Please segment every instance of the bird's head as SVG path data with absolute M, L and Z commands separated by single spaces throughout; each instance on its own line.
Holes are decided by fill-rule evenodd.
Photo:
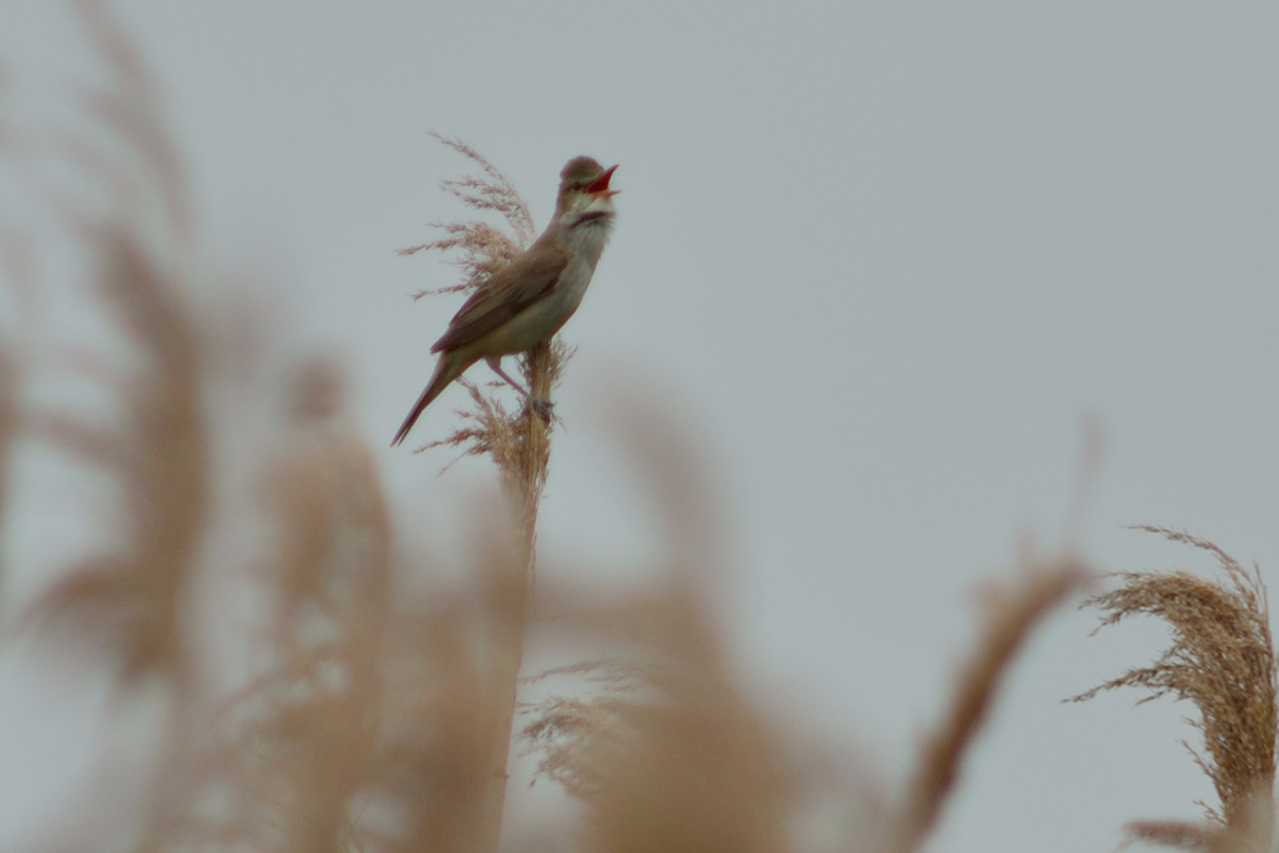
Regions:
M 597 224 L 610 225 L 615 214 L 612 198 L 620 191 L 610 189 L 610 182 L 617 165 L 604 169 L 597 160 L 584 156 L 579 156 L 569 161 L 562 170 L 556 213 L 556 217 L 562 226 L 569 229 Z

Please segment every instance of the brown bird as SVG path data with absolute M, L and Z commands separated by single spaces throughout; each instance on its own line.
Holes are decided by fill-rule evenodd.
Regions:
M 444 335 L 432 345 L 431 352 L 440 354 L 433 375 L 395 435 L 392 447 L 402 442 L 428 405 L 452 382 L 477 361 L 483 358 L 494 372 L 528 399 L 531 393 L 501 369 L 502 356 L 525 352 L 550 339 L 576 311 L 587 289 L 616 219 L 610 182 L 617 165 L 605 169 L 593 158 L 580 156 L 569 161 L 562 170 L 555 213 L 549 225 L 530 247 L 478 287 L 453 317 Z

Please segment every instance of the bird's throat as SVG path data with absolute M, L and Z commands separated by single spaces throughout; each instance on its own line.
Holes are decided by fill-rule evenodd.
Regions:
M 572 227 L 575 229 L 582 226 L 608 219 L 614 215 L 611 211 L 601 210 L 596 210 L 583 213 L 577 218 Z

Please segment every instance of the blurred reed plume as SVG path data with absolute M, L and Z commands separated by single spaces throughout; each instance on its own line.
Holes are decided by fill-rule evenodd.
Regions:
M 1019 581 L 988 589 L 985 600 L 987 612 L 982 638 L 971 659 L 957 673 L 953 695 L 938 730 L 924 741 L 914 773 L 906 791 L 906 804 L 896 824 L 895 851 L 917 850 L 937 823 L 942 808 L 957 783 L 963 756 L 988 715 L 1001 678 L 1037 623 L 1088 579 L 1088 570 L 1077 558 L 1065 557 L 1030 567 Z
M 1225 575 L 1225 581 L 1208 581 L 1185 572 L 1119 574 L 1120 587 L 1088 599 L 1084 605 L 1103 611 L 1098 631 L 1137 614 L 1154 615 L 1172 628 L 1173 644 L 1152 665 L 1131 670 L 1071 699 L 1077 702 L 1120 687 L 1137 687 L 1149 692 L 1138 704 L 1169 695 L 1193 703 L 1201 716 L 1191 723 L 1203 733 L 1203 752 L 1184 744 L 1213 784 L 1220 799 L 1220 808 L 1201 803 L 1211 823 L 1203 826 L 1170 821 L 1141 821 L 1128 825 L 1132 837 L 1185 848 L 1250 849 L 1257 844 L 1268 850 L 1273 810 L 1271 803 L 1275 772 L 1276 704 L 1276 662 L 1270 627 L 1266 589 L 1256 565 L 1250 572 L 1213 542 L 1189 534 L 1155 526 L 1139 526 L 1143 530 L 1211 554 Z M 1243 838 L 1248 844 L 1234 847 Z
M 823 761 L 805 752 L 788 730 L 754 707 L 735 683 L 727 649 L 709 626 L 705 604 L 690 596 L 690 586 L 673 581 L 665 595 L 642 608 L 629 601 L 601 621 L 598 614 L 582 614 L 597 632 L 632 642 L 643 637 L 644 665 L 615 660 L 589 660 L 569 669 L 575 674 L 588 673 L 605 691 L 595 698 L 553 698 L 528 709 L 524 735 L 539 760 L 539 771 L 588 806 L 585 849 L 621 851 L 794 850 L 808 805 L 818 791 L 839 790 Z M 848 788 L 838 794 L 847 810 L 860 816 L 828 849 L 897 853 L 921 850 L 955 784 L 966 756 L 997 693 L 1000 680 L 1034 626 L 1088 576 L 1080 562 L 1065 558 L 1023 569 L 1018 578 L 996 589 L 989 599 L 981 643 L 959 674 L 956 691 L 942 715 L 943 724 L 925 743 L 906 788 L 896 797 L 884 795 L 881 785 Z
M 107 63 L 116 88 L 86 93 L 87 117 L 95 121 L 80 135 L 70 133 L 57 137 L 73 164 L 118 192 L 119 213 L 102 221 L 67 211 L 77 236 L 99 267 L 91 282 L 96 294 L 143 360 L 136 373 L 113 372 L 87 353 L 56 353 L 53 362 L 75 364 L 112 384 L 125 411 L 121 423 L 106 427 L 55 411 L 37 411 L 22 415 L 23 429 L 116 476 L 127 498 L 119 523 L 128 529 L 126 545 L 117 553 L 90 559 L 75 567 L 38 602 L 34 614 L 80 612 L 79 626 L 109 624 L 125 679 L 155 674 L 185 681 L 189 662 L 179 625 L 185 584 L 192 572 L 209 507 L 208 438 L 200 410 L 204 381 L 201 333 L 181 293 L 171 285 L 186 261 L 181 244 L 189 228 L 188 204 L 180 163 L 161 120 L 146 68 L 126 37 L 96 3 L 81 3 L 80 8 L 93 42 Z M 158 235 L 145 215 L 158 206 L 165 229 Z M 121 139 L 123 151 L 117 155 L 97 140 Z

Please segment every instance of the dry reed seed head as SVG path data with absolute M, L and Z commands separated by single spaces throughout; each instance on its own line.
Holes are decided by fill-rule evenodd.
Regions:
M 228 817 L 226 828 L 269 826 L 286 849 L 307 850 L 330 848 L 334 839 L 358 836 L 360 830 L 350 812 L 357 798 L 367 788 L 378 764 L 380 720 L 384 719 L 384 669 L 389 659 L 383 640 L 388 604 L 384 577 L 377 582 L 338 587 L 320 583 L 306 588 L 314 604 L 321 604 L 328 631 L 278 639 L 287 632 L 279 625 L 263 655 L 274 660 L 274 666 L 243 690 L 223 711 L 224 725 L 239 728 L 239 735 L 223 747 L 221 764 L 233 767 L 228 783 L 236 790 L 250 788 L 256 793 L 244 806 L 249 816 Z M 333 547 L 321 552 L 313 570 L 384 573 L 386 568 L 364 560 L 364 553 Z M 339 543 L 344 528 L 340 504 L 334 514 L 339 533 L 326 541 Z M 182 827 L 177 840 L 190 841 L 191 827 Z M 257 834 L 258 844 L 270 840 Z M 299 517 L 285 523 L 297 525 Z
M 274 706 L 271 715 L 253 730 L 245 751 L 239 782 L 258 792 L 257 801 L 250 805 L 257 820 L 230 823 L 274 825 L 291 850 L 331 849 L 334 839 L 345 835 L 354 798 L 364 781 L 373 747 L 369 723 L 374 697 L 360 692 L 318 688 L 308 698 Z M 270 840 L 259 836 L 259 843 Z
M 152 672 L 172 676 L 182 694 L 186 621 L 179 612 L 186 577 L 192 574 L 196 545 L 207 524 L 208 483 L 206 439 L 200 414 L 203 360 L 198 330 L 174 285 L 174 274 L 149 250 L 143 227 L 131 221 L 83 228 L 103 263 L 98 279 L 104 300 L 147 361 L 140 381 L 126 390 L 128 424 L 114 433 L 56 418 L 33 421 L 56 427 L 49 436 L 69 449 L 110 465 L 125 481 L 134 533 L 127 558 L 98 560 L 79 568 L 42 599 L 46 609 L 75 609 L 84 629 L 103 622 L 119 631 L 119 655 L 127 672 Z M 290 821 L 302 850 L 330 846 L 340 813 L 333 805 L 350 783 L 348 763 L 371 750 L 352 746 L 368 726 L 352 724 L 365 715 L 359 709 L 378 693 L 358 670 L 379 659 L 369 630 L 357 655 L 351 642 L 344 648 L 306 649 L 283 663 L 276 678 L 260 683 L 249 699 L 271 700 L 275 694 L 312 690 L 309 701 L 288 703 L 279 697 L 274 714 L 259 722 L 250 739 L 206 765 L 235 775 L 233 786 L 261 795 L 258 807 L 278 805 L 277 813 L 301 816 Z M 138 128 L 150 115 L 122 99 L 139 95 L 127 89 L 121 99 L 103 98 L 93 103 L 112 131 L 139 149 L 137 157 L 162 184 L 172 202 L 183 189 L 175 159 L 166 160 L 160 126 Z M 179 821 L 155 843 L 181 843 L 194 837 L 227 841 L 243 836 L 252 826 L 236 825 L 234 820 L 210 823 L 208 819 Z M 369 575 L 385 574 L 373 552 L 386 548 L 385 524 L 369 523 L 373 530 L 359 557 Z M 352 690 L 327 694 L 316 685 L 332 685 L 334 670 L 345 667 Z M 375 489 L 360 511 L 376 518 L 379 496 Z M 269 768 L 250 760 L 261 751 L 274 754 Z M 347 470 L 342 482 L 348 491 L 362 482 Z M 311 517 L 295 504 L 288 509 L 294 521 Z M 181 792 L 178 778 L 166 773 L 169 790 Z M 303 472 L 294 471 L 292 486 L 301 485 Z M 104 46 L 119 48 L 104 30 Z M 324 818 L 329 825 L 317 831 L 316 817 Z M 362 611 L 369 602 L 365 596 L 356 607 Z M 169 215 L 181 218 L 173 203 Z
M 397 849 L 474 850 L 483 846 L 477 839 L 488 831 L 487 809 L 492 808 L 493 785 L 505 783 L 503 765 L 510 727 L 500 741 L 494 738 L 509 702 L 508 692 L 515 678 L 506 676 L 511 639 L 522 622 L 523 608 L 511 590 L 512 579 L 521 575 L 526 557 L 514 515 L 505 523 L 494 517 L 494 500 L 500 507 L 504 498 L 490 495 L 483 507 L 465 516 L 476 521 L 469 535 L 471 572 L 467 591 L 450 599 L 434 595 L 430 608 L 419 606 L 397 612 L 391 620 L 382 680 L 386 689 L 372 789 L 404 817 L 393 833 Z
M 297 368 L 289 384 L 288 395 L 290 412 L 294 418 L 302 422 L 327 419 L 341 413 L 344 404 L 346 388 L 345 378 L 339 368 L 326 360 L 315 359 L 307 362 Z
M 280 533 L 273 566 L 279 581 L 275 648 L 285 651 L 285 665 L 276 676 L 286 683 L 304 683 L 320 676 L 314 668 L 297 669 L 287 664 L 289 660 L 312 660 L 342 682 L 349 693 L 374 692 L 382 632 L 389 607 L 389 525 L 375 466 L 364 443 L 343 429 L 297 430 L 283 457 L 275 463 L 265 485 L 270 513 Z M 309 636 L 298 630 L 297 617 L 305 607 L 312 616 Z M 314 658 L 312 653 L 324 650 L 324 656 Z
M 169 282 L 148 266 L 137 247 L 127 243 L 126 262 L 118 277 L 131 276 L 132 286 L 117 280 L 115 289 L 146 318 L 135 327 L 134 337 L 141 349 L 150 346 L 154 356 L 152 379 L 134 406 L 129 437 L 137 451 L 132 454 L 132 514 L 138 525 L 134 546 L 148 598 L 146 609 L 157 641 L 168 648 L 159 657 L 177 656 L 182 637 L 177 636 L 182 593 L 186 578 L 193 573 L 209 503 L 208 447 L 200 410 L 204 382 L 194 344 L 200 337 Z
M 291 648 L 306 608 L 316 608 L 323 612 L 332 608 L 329 596 L 333 583 L 331 559 L 340 531 L 337 517 L 342 496 L 340 483 L 321 452 L 307 452 L 305 447 L 302 452 L 289 455 L 274 464 L 266 487 L 276 529 L 276 549 L 268 570 L 278 587 L 275 593 L 277 609 L 274 628 L 278 631 L 278 643 L 284 648 Z
M 1204 580 L 1184 572 L 1118 575 L 1123 585 L 1084 603 L 1103 612 L 1100 629 L 1135 614 L 1155 615 L 1170 625 L 1174 642 L 1153 665 L 1133 670 L 1072 698 L 1079 702 L 1120 687 L 1137 687 L 1149 691 L 1143 702 L 1167 695 L 1191 701 L 1201 713 L 1195 724 L 1204 734 L 1204 753 L 1193 752 L 1195 759 L 1212 781 L 1222 804 L 1219 811 L 1205 807 L 1211 817 L 1233 828 L 1243 819 L 1256 790 L 1272 791 L 1275 772 L 1276 706 L 1275 657 L 1270 633 L 1266 591 L 1258 571 L 1248 572 L 1212 542 L 1161 527 L 1140 528 L 1210 553 L 1226 575 L 1227 583 Z
M 531 752 L 539 754 L 538 772 L 560 784 L 588 808 L 583 848 L 609 851 L 786 850 L 790 819 L 794 817 L 800 769 L 793 765 L 780 731 L 764 721 L 747 698 L 728 681 L 726 673 L 709 668 L 703 655 L 690 655 L 691 666 L 679 670 L 663 667 L 629 669 L 629 676 L 643 679 L 646 697 L 611 695 L 587 699 L 552 699 L 531 711 L 532 720 L 522 730 Z
M 661 521 L 659 540 L 667 544 L 663 569 L 676 583 L 714 584 L 727 568 L 727 525 L 722 513 L 726 503 L 713 485 L 712 466 L 706 447 L 697 443 L 689 433 L 672 419 L 642 411 L 613 388 L 603 399 L 605 415 L 603 427 L 619 444 L 634 470 L 641 473 L 652 511 Z
M 486 395 L 479 386 L 464 378 L 457 381 L 467 390 L 473 405 L 473 409 L 458 411 L 465 425 L 444 438 L 424 445 L 420 450 L 427 450 L 439 447 L 463 448 L 463 455 L 490 455 L 507 483 L 513 485 L 518 483 L 521 470 L 519 451 L 522 441 L 519 435 L 519 417 L 508 413 L 498 397 Z
M 390 526 L 380 477 L 366 443 L 341 419 L 308 419 L 293 427 L 278 458 L 269 466 L 263 489 L 276 531 L 276 549 L 271 566 L 279 583 L 277 628 L 291 636 L 296 616 L 306 607 L 341 619 L 378 622 L 386 610 L 389 585 Z M 330 371 L 322 370 L 313 375 L 327 384 Z
M 467 144 L 456 138 L 433 133 L 434 137 L 441 143 L 475 163 L 481 170 L 483 178 L 470 177 L 443 182 L 443 188 L 467 205 L 476 209 L 496 211 L 504 217 L 514 233 L 518 244 L 523 247 L 531 243 L 535 234 L 535 227 L 529 208 L 510 180 L 488 160 Z
M 125 682 L 149 673 L 181 674 L 187 662 L 181 616 L 186 578 L 193 572 L 208 505 L 207 445 L 199 409 L 203 379 L 196 350 L 197 332 L 172 283 L 126 225 L 86 227 L 85 234 L 101 262 L 99 288 L 137 350 L 149 356 L 143 377 L 124 392 L 125 422 L 114 430 L 56 417 L 31 420 L 41 435 L 87 460 L 105 465 L 121 479 L 128 506 L 125 518 L 131 532 L 124 556 L 95 560 L 55 586 L 37 602 L 36 611 L 66 610 L 77 613 L 93 634 L 105 624 L 115 626 L 116 650 Z
M 599 659 L 557 668 L 530 680 L 563 675 L 581 677 L 604 695 L 555 697 L 524 709 L 523 737 L 527 753 L 537 756 L 539 776 L 553 780 L 585 805 L 587 819 L 581 849 L 608 851 L 784 850 L 794 845 L 792 833 L 813 790 L 805 784 L 813 769 L 798 754 L 784 729 L 771 723 L 733 682 L 722 638 L 699 585 L 671 576 L 665 584 L 617 599 L 592 595 L 575 586 L 539 588 L 546 605 L 537 621 L 580 631 L 588 646 L 622 643 L 630 650 L 631 660 Z
M 395 806 L 404 819 L 395 831 L 399 849 L 468 849 L 492 782 L 494 762 L 492 733 L 501 713 L 502 695 L 492 682 L 491 664 L 484 650 L 492 644 L 486 627 L 492 620 L 480 598 L 469 596 L 398 614 L 393 618 L 386 677 L 387 691 L 372 789 Z
M 192 683 L 186 665 L 186 581 L 194 573 L 199 542 L 209 523 L 208 443 L 200 413 L 204 377 L 199 328 L 181 300 L 172 271 L 150 250 L 143 227 L 131 220 L 83 229 L 102 264 L 96 279 L 101 293 L 134 346 L 147 357 L 139 379 L 124 389 L 126 423 L 112 431 L 63 417 L 31 418 L 31 423 L 49 428 L 43 435 L 87 461 L 104 464 L 123 480 L 130 536 L 120 556 L 96 558 L 76 567 L 36 605 L 42 615 L 75 615 L 82 632 L 99 627 L 114 630 L 112 649 L 128 675 L 154 674 L 169 679 L 180 699 L 178 730 L 190 725 Z M 366 649 L 355 655 L 349 645 L 301 650 L 249 696 L 276 706 L 252 729 L 251 736 L 202 768 L 224 769 L 236 787 L 260 796 L 260 807 L 281 806 L 299 850 L 333 848 L 343 794 L 362 779 L 359 758 L 374 752 L 365 745 L 367 706 L 379 693 L 353 672 L 360 665 L 371 669 L 382 656 Z M 138 127 L 150 116 L 134 104 L 108 100 L 99 104 L 110 130 L 138 149 L 135 153 L 173 199 L 182 191 L 181 175 L 162 149 L 168 142 L 160 127 Z M 158 836 L 143 828 L 144 844 L 157 848 L 198 838 L 226 842 L 242 838 L 250 827 L 157 809 L 162 819 L 175 821 Z M 136 84 L 147 79 L 97 4 L 85 4 L 85 14 L 128 85 L 122 97 L 140 97 Z M 372 545 L 358 550 L 361 567 L 376 572 L 384 559 L 368 555 L 380 543 L 385 550 L 386 524 L 370 522 Z M 161 782 L 173 798 L 185 795 L 185 781 L 166 763 Z M 334 667 L 347 667 L 346 690 L 332 689 Z M 376 519 L 378 493 L 358 509 Z M 7 412 L 9 385 L 0 385 L 0 416 Z M 347 470 L 342 479 L 347 491 L 361 482 Z M 294 521 L 311 516 L 293 506 L 287 509 Z M 273 754 L 272 762 L 252 762 L 261 751 Z M 362 597 L 350 603 L 361 612 L 370 602 Z M 7 423 L 0 423 L 0 442 L 8 434 Z M 326 520 L 337 514 L 325 505 Z M 172 204 L 170 217 L 181 218 Z
M 985 621 L 980 642 L 968 661 L 959 668 L 952 697 L 939 726 L 922 744 L 897 822 L 896 838 L 891 848 L 900 853 L 918 849 L 938 822 L 942 809 L 957 784 L 963 760 L 987 717 L 1009 667 L 1036 625 L 1090 577 L 1087 568 L 1074 558 L 1065 557 L 1057 561 L 1030 567 L 1020 578 L 989 590 L 984 607 Z
M 184 161 L 166 121 L 156 81 L 161 77 L 148 68 L 141 53 L 104 4 L 95 0 L 76 0 L 76 10 L 90 40 L 100 56 L 114 88 L 105 92 L 90 92 L 83 99 L 84 110 L 101 121 L 107 136 L 123 143 L 141 178 L 139 185 L 160 201 L 159 222 L 166 230 L 169 241 L 186 249 L 192 236 L 193 208 Z M 67 150 L 85 152 L 88 156 L 78 164 L 91 169 L 94 162 L 105 162 L 100 137 L 86 141 L 72 138 Z M 99 174 L 108 176 L 117 187 L 126 173 L 125 166 L 115 163 L 98 169 Z M 138 207 L 120 208 L 135 217 Z M 130 203 L 138 200 L 127 194 Z
M 589 780 L 587 837 L 589 849 L 620 851 L 784 850 L 791 808 L 787 769 L 780 756 L 774 754 L 772 738 L 745 709 L 744 697 L 727 691 L 708 702 L 704 696 L 669 695 L 664 703 L 616 705 L 605 724 L 592 728 L 577 761 L 579 777 Z
M 450 259 L 453 264 L 467 270 L 482 268 L 486 265 L 503 263 L 511 259 L 521 251 L 521 246 L 495 226 L 485 222 L 468 222 L 432 223 L 431 227 L 444 232 L 447 236 L 396 250 L 400 256 L 409 256 L 427 251 L 446 253 L 460 250 L 460 256 Z M 461 285 L 456 285 L 451 288 L 441 288 L 438 292 L 450 292 Z
M 183 803 L 183 810 L 161 835 L 163 845 L 183 848 L 218 839 L 223 846 L 236 841 L 257 849 L 326 849 L 333 838 L 345 835 L 350 801 L 361 780 L 369 748 L 367 726 L 357 725 L 359 696 L 346 700 L 330 695 L 273 707 L 270 717 L 247 726 L 241 740 L 219 743 L 205 758 L 198 771 L 199 789 Z M 210 810 L 208 800 L 220 803 L 216 810 Z M 320 846 L 302 847 L 300 841 Z
M 1218 843 L 1222 830 L 1220 826 L 1205 825 L 1179 821 L 1134 821 L 1124 826 L 1125 838 L 1118 850 L 1126 850 L 1134 844 L 1143 843 L 1156 844 L 1177 849 L 1197 851 L 1212 851 Z

